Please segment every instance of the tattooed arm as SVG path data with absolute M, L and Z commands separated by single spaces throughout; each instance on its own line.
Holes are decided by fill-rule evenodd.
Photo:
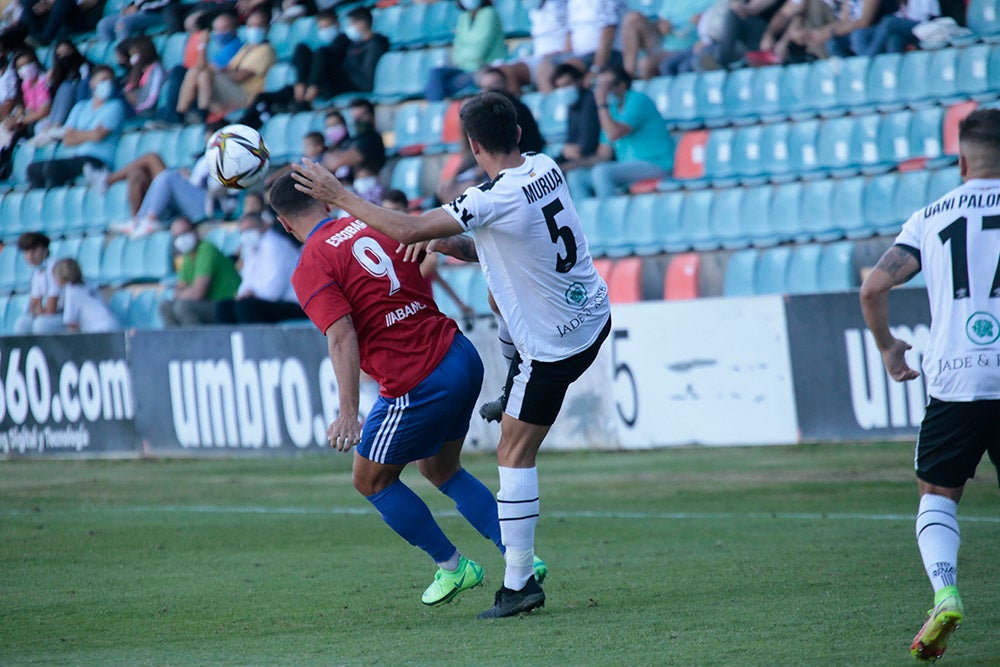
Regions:
M 891 377 L 900 382 L 916 378 L 920 374 L 908 366 L 904 358 L 904 353 L 910 349 L 910 345 L 892 335 L 889 325 L 889 291 L 897 285 L 903 284 L 919 271 L 920 267 L 918 259 L 909 249 L 895 244 L 885 252 L 876 266 L 865 279 L 861 287 L 861 306 L 865 321 L 871 331 L 882 354 L 884 364 Z

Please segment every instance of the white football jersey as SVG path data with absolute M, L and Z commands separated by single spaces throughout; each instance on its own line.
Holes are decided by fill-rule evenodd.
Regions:
M 584 350 L 595 341 L 610 315 L 607 286 L 596 270 L 562 172 L 550 157 L 539 154 L 526 154 L 522 165 L 501 171 L 493 181 L 468 189 L 462 196 L 442 207 L 473 235 L 487 283 L 506 322 L 518 352 L 526 360 L 559 361 Z
M 971 180 L 913 214 L 894 242 L 918 250 L 929 294 L 932 323 L 929 342 L 923 358 L 923 367 L 929 394 L 938 400 L 961 402 L 1000 398 L 1000 180 Z

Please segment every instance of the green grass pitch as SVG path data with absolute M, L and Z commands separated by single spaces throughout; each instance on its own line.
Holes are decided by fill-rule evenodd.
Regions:
M 633 453 L 544 453 L 540 458 L 542 513 L 536 547 L 550 567 L 546 607 L 528 616 L 489 622 L 475 620 L 503 579 L 500 554 L 460 519 L 448 501 L 410 471 L 404 477 L 429 503 L 446 531 L 463 551 L 486 566 L 486 583 L 441 608 L 425 608 L 419 600 L 435 569 L 424 555 L 395 536 L 350 485 L 350 457 L 333 452 L 281 459 L 78 461 L 8 461 L 0 464 L 0 665 L 912 665 L 907 648 L 933 598 L 915 547 L 913 517 L 916 507 L 911 444 L 841 445 L 767 448 L 685 448 Z M 968 616 L 942 660 L 960 665 L 1000 665 L 1000 497 L 992 467 L 985 461 L 959 507 L 963 538 L 958 577 Z M 495 460 L 487 454 L 467 454 L 466 466 L 496 490 Z

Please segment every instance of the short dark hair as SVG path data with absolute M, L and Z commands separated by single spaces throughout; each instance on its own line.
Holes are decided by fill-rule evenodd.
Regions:
M 964 118 L 959 124 L 959 142 L 971 142 L 985 147 L 996 152 L 1000 157 L 1000 109 L 992 108 L 982 108 L 974 111 Z
M 296 189 L 296 182 L 292 177 L 291 172 L 284 174 L 275 181 L 268 192 L 268 200 L 269 204 L 279 216 L 286 218 L 291 215 L 298 215 L 317 205 L 318 201 L 307 194 Z
M 489 74 L 498 75 L 506 82 L 508 79 L 506 74 L 501 68 L 490 66 L 484 68 L 480 71 L 480 75 L 485 75 Z
M 359 108 L 365 108 L 374 118 L 375 108 L 372 102 L 366 98 L 358 97 L 350 100 L 348 104 L 348 109 Z
M 615 84 L 624 83 L 631 86 L 632 78 L 621 66 L 612 64 L 607 64 L 600 70 L 599 74 L 608 73 L 613 74 L 613 83 Z
M 510 153 L 518 148 L 518 129 L 516 108 L 507 96 L 496 92 L 484 92 L 470 98 L 461 106 L 460 115 L 462 127 L 468 137 L 481 145 L 486 152 L 493 154 Z
M 310 131 L 303 136 L 303 140 L 307 140 L 318 143 L 325 146 L 325 138 L 322 132 L 314 131 Z
M 395 203 L 401 206 L 405 209 L 409 209 L 409 201 L 407 195 L 402 191 L 398 189 L 390 189 L 385 191 L 382 198 L 383 205 L 387 202 Z
M 115 72 L 113 68 L 109 66 L 105 65 L 95 65 L 91 70 L 90 74 L 91 78 L 102 72 L 109 74 L 113 81 L 115 78 Z
M 25 232 L 20 235 L 17 242 L 18 250 L 25 251 L 33 250 L 40 247 L 48 249 L 50 242 L 49 237 L 44 234 L 37 232 Z
M 316 13 L 315 18 L 316 21 L 322 20 L 326 20 L 332 23 L 339 25 L 339 18 L 337 14 L 332 10 L 324 9 L 326 10 L 321 10 Z
M 575 83 L 581 81 L 585 74 L 577 67 L 570 63 L 561 63 L 554 70 L 549 81 L 554 86 L 556 81 L 565 76 L 570 76 Z
M 355 21 L 361 21 L 367 24 L 367 26 L 371 27 L 373 23 L 373 16 L 371 11 L 367 7 L 359 6 L 347 12 L 346 16 L 348 20 Z

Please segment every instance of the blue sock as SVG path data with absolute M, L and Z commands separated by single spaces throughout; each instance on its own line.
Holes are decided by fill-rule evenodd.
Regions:
M 456 548 L 444 534 L 435 521 L 428 507 L 416 494 L 398 479 L 392 485 L 377 493 L 366 497 L 380 513 L 385 523 L 410 544 L 422 549 L 437 563 L 447 562 L 456 552 Z
M 497 504 L 494 496 L 484 484 L 463 468 L 451 478 L 439 487 L 440 491 L 456 502 L 457 509 L 460 513 L 480 534 L 494 542 L 503 554 Z

